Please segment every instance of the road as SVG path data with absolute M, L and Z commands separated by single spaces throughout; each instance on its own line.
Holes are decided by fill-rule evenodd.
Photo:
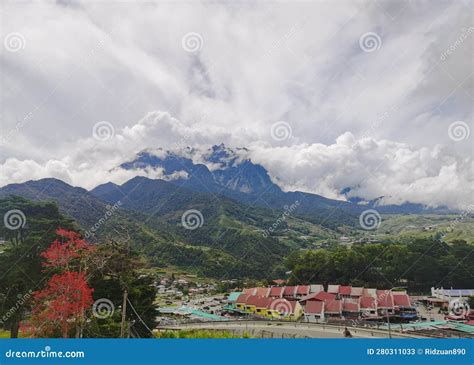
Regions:
M 187 324 L 183 324 L 175 326 L 165 326 L 157 328 L 161 330 L 196 329 L 227 330 L 240 335 L 246 331 L 251 337 L 278 338 L 343 338 L 344 327 L 340 326 L 303 323 L 295 323 L 256 321 L 227 321 L 225 322 L 207 322 Z M 388 338 L 388 332 L 383 330 L 349 327 L 348 329 L 354 338 Z M 392 338 L 416 338 L 417 336 L 403 334 L 392 331 Z

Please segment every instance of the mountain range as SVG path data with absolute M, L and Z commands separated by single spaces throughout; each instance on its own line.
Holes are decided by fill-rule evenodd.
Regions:
M 273 271 L 276 275 L 286 254 L 295 249 L 304 248 L 308 240 L 319 241 L 337 238 L 349 229 L 359 229 L 359 216 L 364 210 L 376 207 L 380 213 L 416 213 L 431 212 L 427 208 L 417 204 L 406 204 L 402 206 L 378 206 L 378 201 L 364 202 L 339 201 L 304 192 L 284 192 L 273 182 L 265 168 L 244 157 L 246 149 L 235 150 L 220 145 L 212 147 L 197 163 L 191 148 L 183 154 L 161 150 L 143 150 L 131 161 L 122 164 L 119 168 L 136 171 L 143 169 L 163 169 L 163 179 L 154 179 L 138 176 L 120 185 L 109 182 L 98 186 L 90 191 L 70 185 L 60 180 L 51 178 L 0 187 L 0 198 L 14 195 L 36 201 L 51 200 L 57 203 L 62 213 L 74 219 L 82 230 L 88 233 L 89 239 L 100 241 L 106 239 L 133 241 L 134 245 L 149 257 L 153 264 L 160 266 L 174 265 L 197 271 L 205 275 L 224 277 L 253 276 L 262 277 Z M 198 212 L 199 229 L 183 229 L 183 218 L 187 212 Z

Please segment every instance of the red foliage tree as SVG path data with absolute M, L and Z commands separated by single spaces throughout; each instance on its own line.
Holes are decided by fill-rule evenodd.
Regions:
M 82 321 L 82 317 L 85 309 L 90 308 L 93 302 L 92 295 L 93 290 L 88 285 L 84 273 L 73 272 L 65 271 L 64 273 L 53 275 L 43 290 L 35 293 L 34 297 L 37 304 L 33 311 L 33 316 L 36 324 L 40 323 L 37 333 L 52 335 L 59 329 L 63 338 L 69 337 L 70 325 L 76 325 Z
M 36 328 L 36 335 L 54 336 L 59 331 L 62 337 L 69 337 L 69 333 L 72 326 L 76 326 L 76 336 L 78 336 L 80 327 L 84 321 L 84 311 L 90 307 L 93 301 L 92 296 L 93 289 L 89 287 L 86 279 L 87 267 L 87 259 L 94 250 L 93 246 L 89 245 L 75 232 L 58 229 L 57 234 L 61 237 L 54 241 L 48 249 L 40 255 L 45 259 L 43 266 L 58 272 L 51 277 L 43 290 L 34 293 L 35 303 L 32 320 Z

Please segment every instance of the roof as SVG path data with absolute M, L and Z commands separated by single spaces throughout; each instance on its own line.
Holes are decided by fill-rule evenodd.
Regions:
M 364 288 L 362 287 L 351 287 L 351 294 L 349 295 L 354 296 L 355 296 L 359 297 L 363 295 L 363 292 Z
M 286 286 L 285 288 L 284 286 L 284 290 L 283 295 L 286 296 L 292 296 L 294 295 L 295 287 L 296 286 Z
M 268 295 L 274 297 L 281 297 L 284 288 L 280 287 L 274 286 L 275 287 L 271 287 Z
M 231 302 L 235 302 L 242 293 L 240 292 L 231 292 L 228 297 L 227 300 L 227 301 Z
M 314 299 L 322 301 L 327 300 L 334 300 L 336 299 L 336 295 L 331 293 L 328 293 L 323 291 L 316 294 Z
M 378 308 L 390 308 L 394 307 L 393 296 L 389 290 L 383 290 L 379 291 L 378 289 L 377 294 L 377 304 Z
M 342 311 L 342 301 L 340 300 L 326 300 L 324 301 L 325 305 L 325 313 L 341 313 Z
M 247 302 L 249 295 L 245 294 L 240 294 L 236 300 L 235 302 L 238 303 L 243 303 L 243 304 L 247 303 Z
M 296 290 L 296 294 L 299 295 L 307 295 L 310 291 L 310 287 L 305 285 L 300 285 L 302 286 L 297 286 Z
M 258 287 L 257 286 L 256 291 L 254 295 L 261 296 L 267 296 L 268 294 L 269 288 L 262 287 Z
M 337 294 L 339 291 L 339 285 L 332 285 L 330 284 L 329 283 L 327 292 L 330 293 Z
M 360 298 L 360 307 L 364 309 L 376 309 L 376 307 L 377 307 L 375 298 L 371 296 L 363 296 L 361 297 Z
M 324 291 L 324 289 L 322 285 L 320 284 L 313 284 L 311 285 L 310 286 L 310 293 L 317 293 L 321 291 Z
M 268 307 L 266 308 L 273 310 L 275 310 L 283 314 L 287 314 L 294 313 L 295 309 L 296 306 L 298 302 L 297 301 L 293 301 L 282 298 L 278 298 L 276 299 L 272 299 Z
M 267 297 L 257 297 L 256 304 L 254 305 L 258 308 L 268 308 L 274 299 Z
M 398 295 L 393 295 L 393 299 L 394 303 L 395 306 L 410 307 L 411 305 L 409 296 L 406 294 L 396 294 Z
M 281 279 L 276 279 L 271 281 L 277 285 L 281 285 L 287 282 L 285 281 L 287 280 Z
M 251 296 L 248 296 L 247 300 L 246 305 L 251 305 L 256 306 L 260 298 L 260 297 L 253 295 L 249 295 Z
M 352 287 L 350 286 L 341 286 L 343 285 L 339 286 L 338 294 L 339 293 L 341 295 L 350 295 L 351 293 L 351 291 Z
M 350 312 L 359 312 L 360 308 L 359 307 L 359 303 L 347 301 L 343 301 L 343 311 Z
M 256 288 L 245 288 L 242 293 L 244 294 L 251 295 L 255 295 L 256 291 Z
M 320 301 L 309 301 L 304 308 L 304 312 L 307 314 L 319 314 L 323 313 L 324 309 L 324 302 Z

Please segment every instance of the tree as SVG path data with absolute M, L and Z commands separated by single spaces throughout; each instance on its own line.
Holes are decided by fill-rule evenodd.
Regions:
M 0 224 L 0 237 L 4 238 L 5 242 L 0 253 L 0 327 L 10 330 L 10 336 L 14 338 L 18 337 L 20 323 L 30 311 L 33 299 L 31 293 L 39 288 L 34 283 L 40 283 L 43 277 L 41 264 L 42 260 L 41 254 L 51 243 L 56 237 L 56 229 L 60 226 L 71 230 L 75 227 L 73 222 L 60 214 L 56 204 L 49 202 L 32 202 L 20 197 L 13 196 L 0 200 L 0 217 L 5 217 L 10 211 L 21 211 L 24 217 L 20 224 L 15 226 Z
M 58 272 L 51 277 L 43 290 L 34 293 L 35 305 L 33 311 L 32 321 L 35 325 L 35 336 L 54 336 L 59 331 L 62 337 L 67 338 L 70 334 L 70 329 L 74 327 L 76 331 L 76 337 L 80 337 L 82 327 L 85 321 L 85 312 L 92 304 L 92 290 L 88 285 L 86 277 L 87 271 L 87 260 L 95 250 L 93 246 L 87 244 L 77 232 L 60 229 L 56 231 L 59 236 L 41 256 L 44 260 L 43 267 L 51 269 Z
M 84 310 L 90 307 L 93 304 L 92 295 L 93 290 L 88 286 L 84 273 L 66 271 L 61 274 L 56 274 L 49 280 L 46 288 L 41 291 L 35 293 L 34 297 L 37 304 L 34 308 L 32 321 L 35 325 L 35 336 L 42 335 L 48 337 L 55 337 L 59 329 L 61 337 L 65 338 L 69 337 L 71 327 L 75 325 L 76 331 L 76 337 L 79 337 L 78 327 L 84 322 Z

